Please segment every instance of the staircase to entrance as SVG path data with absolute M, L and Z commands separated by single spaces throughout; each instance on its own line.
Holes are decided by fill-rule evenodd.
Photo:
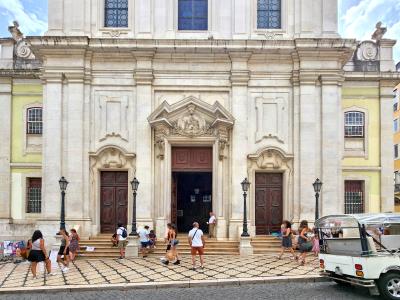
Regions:
M 111 238 L 110 234 L 100 234 L 100 235 L 86 239 L 81 239 L 80 244 L 80 258 L 100 259 L 109 258 L 119 258 L 119 249 L 116 247 L 112 247 Z M 205 255 L 239 255 L 239 241 L 223 241 L 205 238 L 206 242 Z M 179 240 L 178 251 L 180 255 L 190 255 L 190 246 L 189 246 L 186 234 L 181 234 L 177 236 Z M 167 244 L 162 240 L 158 240 L 156 248 L 148 255 L 153 256 L 161 256 L 165 255 L 165 251 Z M 95 251 L 86 251 L 87 247 L 93 247 Z

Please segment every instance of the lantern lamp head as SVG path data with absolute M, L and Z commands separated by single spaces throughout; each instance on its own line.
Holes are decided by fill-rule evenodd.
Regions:
M 249 188 L 250 184 L 250 183 L 246 177 L 241 183 L 243 192 L 247 192 Z
M 315 193 L 320 193 L 322 186 L 323 183 L 320 181 L 321 180 L 317 178 L 313 184 L 314 189 Z
M 62 176 L 59 181 L 59 184 L 61 191 L 65 192 L 66 189 L 69 182 L 63 177 L 65 176 Z
M 135 176 L 134 179 L 130 182 L 132 187 L 132 190 L 136 192 L 138 188 L 139 184 L 139 182 Z

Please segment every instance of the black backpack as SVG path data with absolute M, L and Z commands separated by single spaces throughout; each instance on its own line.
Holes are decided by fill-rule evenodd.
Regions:
M 122 235 L 121 233 L 122 238 L 127 238 L 127 231 L 123 226 L 122 229 Z

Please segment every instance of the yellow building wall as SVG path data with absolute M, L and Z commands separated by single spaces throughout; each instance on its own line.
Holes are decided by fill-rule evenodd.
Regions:
M 380 196 L 381 192 L 380 185 L 380 171 L 344 171 L 343 174 L 343 178 L 345 181 L 347 177 L 351 181 L 353 177 L 358 178 L 365 181 L 364 191 L 366 195 L 364 196 L 365 204 L 365 212 L 370 212 L 372 213 L 381 211 L 380 206 Z
M 342 161 L 342 166 L 347 168 L 352 167 L 357 168 L 380 167 L 380 114 L 379 91 L 379 87 L 358 86 L 353 87 L 344 87 L 342 91 L 342 106 L 343 110 L 347 108 L 356 107 L 361 108 L 367 111 L 367 126 L 366 130 L 368 147 L 368 153 L 367 157 L 345 157 Z M 343 184 L 345 180 L 364 180 L 365 184 L 364 188 L 365 194 L 365 212 L 380 212 L 381 192 L 380 171 L 372 170 L 355 170 L 353 171 L 347 170 L 343 172 Z
M 39 153 L 24 153 L 24 138 L 26 133 L 25 122 L 25 110 L 26 106 L 36 103 L 42 103 L 42 88 L 41 84 L 13 84 L 12 113 L 12 131 L 11 154 L 11 161 L 14 163 L 40 163 L 42 160 L 42 155 Z
M 347 98 L 342 100 L 342 108 L 345 109 L 355 106 L 364 109 L 368 111 L 368 126 L 367 130 L 368 138 L 368 158 L 360 157 L 347 157 L 343 159 L 342 164 L 344 166 L 355 166 L 359 167 L 361 166 L 368 167 L 380 165 L 380 113 L 379 92 L 378 88 L 357 87 L 355 88 L 343 88 L 342 95 Z

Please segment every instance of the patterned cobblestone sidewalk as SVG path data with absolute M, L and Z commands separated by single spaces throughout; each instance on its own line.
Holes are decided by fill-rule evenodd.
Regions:
M 256 255 L 251 257 L 229 256 L 206 256 L 204 269 L 191 270 L 191 262 L 188 256 L 182 258 L 181 265 L 177 266 L 173 265 L 165 266 L 161 264 L 158 258 L 152 257 L 144 259 L 140 258 L 119 260 L 79 260 L 70 265 L 68 273 L 62 273 L 60 269 L 55 269 L 52 276 L 44 275 L 43 271 L 38 272 L 39 278 L 33 279 L 29 269 L 30 263 L 13 264 L 9 263 L 0 265 L 0 292 L 14 288 L 55 287 L 62 287 L 106 285 L 129 283 L 151 283 L 176 282 L 192 280 L 244 279 L 273 277 L 280 276 L 316 276 L 319 271 L 317 259 L 313 257 L 308 259 L 308 264 L 300 267 L 297 262 L 287 259 L 279 260 L 274 256 Z

